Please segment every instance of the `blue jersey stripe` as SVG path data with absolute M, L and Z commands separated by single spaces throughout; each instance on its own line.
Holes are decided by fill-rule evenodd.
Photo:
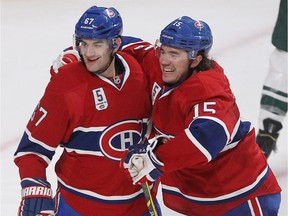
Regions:
M 255 182 L 252 183 L 252 184 L 231 193 L 227 194 L 223 194 L 222 196 L 216 197 L 209 197 L 211 198 L 203 197 L 197 197 L 185 194 L 182 192 L 177 188 L 168 186 L 162 183 L 162 192 L 165 193 L 173 195 L 178 196 L 191 202 L 201 204 L 203 205 L 220 204 L 226 203 L 240 199 L 247 196 L 252 193 L 259 188 L 268 177 L 270 172 L 270 168 L 266 167 L 263 171 L 258 177 Z
M 201 145 L 208 151 L 211 156 L 213 160 L 225 146 L 227 143 L 228 139 L 226 131 L 224 127 L 220 124 L 212 119 L 204 118 L 198 118 L 191 123 L 189 127 L 189 130 L 192 135 L 197 141 L 197 142 Z

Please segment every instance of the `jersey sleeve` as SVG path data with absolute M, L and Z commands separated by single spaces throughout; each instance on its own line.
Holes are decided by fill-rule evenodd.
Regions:
M 145 63 L 145 60 L 147 60 L 147 55 L 152 51 L 154 50 L 154 46 L 148 42 L 142 41 L 142 40 L 138 38 L 131 37 L 125 36 L 127 37 L 123 37 L 123 41 L 124 41 L 122 49 L 122 51 L 131 55 L 143 66 L 149 65 L 149 63 Z M 145 68 L 144 69 L 145 71 Z
M 56 149 L 59 145 L 59 144 L 65 140 L 65 135 L 69 122 L 68 115 L 69 111 L 62 94 L 53 91 L 53 80 L 48 86 L 43 96 L 34 111 L 26 127 L 24 134 L 14 155 L 14 160 L 19 169 L 21 179 L 27 177 L 37 177 L 46 178 L 45 170 L 51 161 Z
M 203 79 L 196 77 L 190 80 L 191 87 L 186 84 L 186 88 L 178 89 L 174 99 L 172 99 L 175 103 L 175 109 L 172 104 L 168 112 L 173 113 L 182 112 L 182 115 L 172 114 L 165 114 L 166 118 L 171 118 L 166 123 L 168 130 L 171 134 L 167 134 L 172 138 L 167 142 L 156 149 L 156 154 L 163 163 L 165 172 L 170 172 L 189 167 L 203 166 L 212 161 L 222 153 L 234 147 L 252 130 L 251 123 L 240 120 L 240 114 L 233 95 L 230 90 L 229 85 L 225 80 L 222 83 L 218 81 L 219 86 L 208 77 Z M 195 97 L 189 97 L 193 88 Z M 177 127 L 181 122 L 185 122 L 182 126 Z M 165 121 L 164 116 L 161 120 L 161 122 Z M 165 112 L 162 108 L 159 112 Z M 166 101 L 163 97 L 161 100 Z M 182 118 L 182 121 L 177 120 Z M 171 122 L 174 122 L 171 127 Z M 156 120 L 156 127 L 158 122 Z
M 142 67 L 148 79 L 149 87 L 148 86 L 151 97 L 151 100 L 154 101 L 156 92 L 155 94 L 155 89 L 159 90 L 162 86 L 163 82 L 161 76 L 161 70 L 159 62 L 159 58 L 157 57 L 155 53 L 154 46 L 152 45 L 148 42 L 143 41 L 140 39 L 130 38 L 129 36 L 129 39 L 124 39 L 124 44 L 123 48 L 123 52 L 127 53 L 135 58 L 137 61 Z

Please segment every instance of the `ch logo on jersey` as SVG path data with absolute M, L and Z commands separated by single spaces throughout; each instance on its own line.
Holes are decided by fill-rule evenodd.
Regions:
M 103 88 L 102 87 L 100 88 L 94 89 L 93 92 L 94 100 L 96 109 L 100 111 L 101 110 L 107 109 L 108 105 L 108 102 L 105 95 Z
M 105 129 L 102 134 L 100 138 L 100 147 L 101 151 L 104 155 L 110 159 L 114 160 L 119 161 L 121 160 L 123 156 L 123 152 L 127 149 L 132 145 L 136 143 L 140 143 L 142 140 L 142 135 L 147 131 L 143 131 L 144 127 L 143 122 L 139 120 L 125 120 L 127 121 L 122 121 L 115 124 Z

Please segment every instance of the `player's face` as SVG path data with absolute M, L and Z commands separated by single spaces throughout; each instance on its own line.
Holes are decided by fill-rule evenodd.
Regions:
M 188 56 L 186 51 L 182 49 L 178 49 L 162 45 L 160 49 L 159 57 L 159 61 L 161 66 L 162 72 L 162 79 L 165 83 L 170 84 L 174 84 L 184 80 L 189 76 L 189 67 L 192 61 L 188 59 Z
M 89 39 L 82 39 L 80 42 L 78 47 L 83 57 L 86 66 L 88 70 L 89 71 L 93 73 L 100 74 L 109 78 L 111 69 L 110 68 L 112 64 L 110 64 L 111 62 L 111 55 L 112 51 L 106 39 L 99 39 L 95 40 Z

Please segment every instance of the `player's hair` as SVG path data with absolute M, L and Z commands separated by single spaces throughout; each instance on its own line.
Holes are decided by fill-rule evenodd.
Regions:
M 214 66 L 215 60 L 211 59 L 208 58 L 205 52 L 206 51 L 199 51 L 197 55 L 201 55 L 202 56 L 202 60 L 201 61 L 195 68 L 191 68 L 191 72 L 194 71 L 198 72 L 208 70 L 213 68 Z

